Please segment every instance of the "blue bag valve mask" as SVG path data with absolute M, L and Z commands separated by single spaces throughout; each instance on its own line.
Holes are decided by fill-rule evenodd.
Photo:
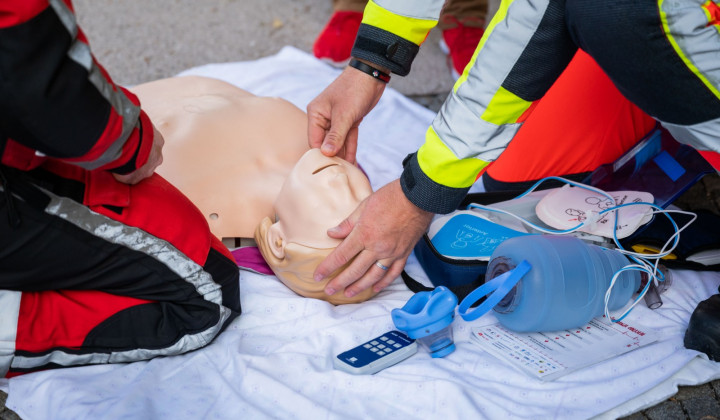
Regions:
M 396 308 L 391 311 L 391 316 L 396 327 L 407 334 L 410 338 L 417 339 L 423 347 L 427 349 L 433 358 L 443 357 L 455 351 L 451 325 L 453 321 L 456 307 L 458 302 L 457 297 L 446 286 L 440 286 L 431 291 L 419 292 L 412 296 L 402 308 Z

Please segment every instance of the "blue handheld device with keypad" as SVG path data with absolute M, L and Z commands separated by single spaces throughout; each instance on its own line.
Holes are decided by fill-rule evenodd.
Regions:
M 400 331 L 393 330 L 385 333 L 380 336 L 366 342 L 340 354 L 334 360 L 334 368 L 354 374 L 373 374 L 383 369 L 393 365 L 411 356 L 417 352 L 417 345 L 415 341 Z

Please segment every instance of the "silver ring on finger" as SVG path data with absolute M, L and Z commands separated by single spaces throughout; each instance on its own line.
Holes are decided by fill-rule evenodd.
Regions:
M 390 268 L 387 266 L 386 266 L 379 261 L 379 260 L 375 262 L 375 265 L 384 271 L 386 271 Z

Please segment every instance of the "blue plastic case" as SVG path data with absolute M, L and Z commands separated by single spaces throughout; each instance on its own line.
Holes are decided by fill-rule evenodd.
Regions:
M 634 147 L 614 162 L 610 164 L 603 165 L 591 173 L 583 182 L 606 191 L 618 191 L 622 190 L 639 191 L 645 191 L 653 194 L 656 205 L 665 208 L 706 174 L 715 172 L 714 168 L 692 147 L 678 143 L 665 129 L 657 128 L 651 132 Z

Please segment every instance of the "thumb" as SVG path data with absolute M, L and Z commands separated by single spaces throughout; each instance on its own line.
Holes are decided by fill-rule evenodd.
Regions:
M 354 124 L 349 118 L 344 118 L 340 115 L 335 115 L 332 121 L 330 128 L 324 137 L 321 149 L 322 153 L 327 156 L 334 156 L 343 148 L 348 133 Z
M 350 217 L 344 220 L 338 225 L 327 230 L 327 235 L 335 239 L 343 239 L 347 237 L 354 227 L 354 223 L 350 222 Z
M 338 225 L 327 230 L 327 235 L 335 239 L 344 239 L 349 235 L 356 225 L 365 207 L 367 202 L 367 198 L 361 202 L 353 212 Z

